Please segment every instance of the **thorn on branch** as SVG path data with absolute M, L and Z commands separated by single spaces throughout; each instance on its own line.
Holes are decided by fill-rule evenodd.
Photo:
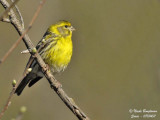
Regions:
M 9 23 L 11 22 L 10 19 L 6 18 L 4 18 L 0 21 L 4 22 Z
M 20 53 L 22 54 L 26 54 L 30 52 L 28 49 L 26 50 L 24 50 Z

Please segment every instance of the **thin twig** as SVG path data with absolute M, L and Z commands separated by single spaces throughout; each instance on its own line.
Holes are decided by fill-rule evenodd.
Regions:
M 11 103 L 11 100 L 14 94 L 16 89 L 25 76 L 24 76 L 16 82 L 17 81 L 13 80 L 12 84 L 13 86 L 12 90 L 9 96 L 5 105 L 0 113 L 0 120 L 1 120 L 1 119 L 3 116 L 5 112 L 8 108 Z M 28 70 L 25 75 L 26 75 L 30 72 Z M 15 83 L 13 82 L 15 81 Z
M 5 17 L 3 16 L 7 16 L 6 15 L 10 10 L 19 0 L 15 0 L 9 7 L 5 6 L 3 7 L 7 8 L 2 14 L 0 17 L 0 21 Z M 0 2 L 2 2 L 1 0 Z
M 11 105 L 11 100 L 14 94 L 16 89 L 21 81 L 23 80 L 24 76 L 20 79 L 19 79 L 17 83 L 14 83 L 14 86 L 12 81 L 12 85 L 13 85 L 12 91 L 11 91 L 9 96 L 5 105 L 0 113 L 0 120 L 1 120 L 1 119 L 3 116 L 6 110 L 8 109 L 9 105 Z M 29 73 L 28 71 L 27 75 Z
M 68 96 L 64 91 L 62 88 L 62 86 L 54 77 L 50 71 L 50 70 L 44 62 L 40 55 L 39 55 L 37 51 L 34 55 L 34 56 L 37 61 L 37 62 L 41 68 L 45 76 L 50 84 L 51 88 L 56 92 L 61 99 L 66 105 L 74 114 L 75 115 L 76 115 L 79 120 L 89 120 L 89 119 L 83 112 L 76 104 L 73 99 Z M 13 15 L 10 16 L 14 19 L 11 19 L 12 23 L 12 24 L 20 35 L 23 33 L 23 29 L 22 29 L 19 21 L 14 17 L 14 12 Z M 25 35 L 23 39 L 24 42 L 28 50 L 29 49 L 33 49 L 35 48 L 33 44 L 29 38 L 28 35 Z M 3 2 L 5 1 L 6 3 L 6 0 L 2 0 Z M 32 54 L 34 53 L 29 52 Z M 46 0 L 42 0 L 44 1 Z
M 21 13 L 17 5 L 15 4 L 16 11 L 20 19 L 21 23 L 21 24 L 24 30 L 24 21 Z M 11 0 L 13 2 L 16 0 Z
M 19 38 L 13 45 L 5 55 L 2 59 L 1 62 L 1 63 L 4 62 L 4 61 L 9 55 L 17 46 L 25 35 L 31 28 L 37 17 L 45 1 L 45 0 L 42 2 L 41 2 L 36 11 L 29 25 L 25 31 L 24 32 Z M 8 108 L 8 107 L 11 102 L 11 100 L 14 94 L 17 87 L 22 80 L 23 80 L 24 76 L 23 77 L 23 78 L 18 81 L 15 87 L 13 87 L 13 88 L 8 99 L 7 100 L 7 101 L 3 109 L 0 113 L 0 120 L 4 114 L 4 113 Z M 26 75 L 28 74 L 23 74 Z
M 20 37 L 12 46 L 8 51 L 2 58 L 0 61 L 0 64 L 2 64 L 6 59 L 13 51 L 19 44 L 22 39 L 26 34 L 27 32 L 28 34 L 28 32 L 31 28 L 37 17 L 43 5 L 43 4 L 40 3 L 40 4 L 37 9 L 32 19 L 29 24 L 29 25 L 22 35 Z
M 8 108 L 11 103 L 11 99 L 15 91 L 15 90 L 14 86 L 9 96 L 5 105 L 3 109 L 0 113 L 0 119 L 1 119 L 5 112 Z
M 13 51 L 19 44 L 25 34 L 17 40 L 11 47 L 5 54 L 0 61 L 0 66 L 2 64 Z

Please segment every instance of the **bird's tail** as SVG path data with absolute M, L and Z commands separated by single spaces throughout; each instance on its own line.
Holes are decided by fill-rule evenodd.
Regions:
M 29 83 L 30 79 L 28 76 L 27 74 L 27 76 L 23 78 L 23 79 L 16 89 L 15 92 L 18 96 L 20 95 L 27 84 Z

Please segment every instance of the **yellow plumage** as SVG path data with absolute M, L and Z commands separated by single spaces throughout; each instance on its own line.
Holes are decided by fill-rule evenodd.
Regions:
M 42 39 L 37 45 L 36 47 L 40 54 L 42 58 L 45 62 L 51 69 L 51 70 L 54 74 L 63 71 L 67 66 L 71 59 L 72 53 L 72 47 L 73 49 L 72 42 L 72 38 L 71 40 L 72 35 L 72 31 L 75 30 L 68 21 L 59 21 L 59 22 L 55 24 L 50 26 L 47 31 L 44 35 Z M 19 85 L 15 92 L 18 95 L 20 95 L 25 86 L 29 83 L 29 87 L 31 86 L 43 77 L 43 73 L 42 73 L 40 68 L 38 64 L 37 64 L 35 60 L 30 64 L 31 57 L 30 59 L 27 65 L 27 67 L 29 63 L 30 68 L 32 68 L 32 70 L 22 81 Z
M 65 24 L 59 24 L 61 23 L 54 25 L 52 25 L 48 30 L 49 33 L 53 33 L 57 35 L 55 39 L 54 37 L 54 42 L 49 45 L 46 52 L 45 52 L 41 55 L 44 60 L 51 68 L 53 72 L 59 72 L 65 69 L 69 62 L 70 62 L 72 54 L 72 42 L 71 38 L 72 34 L 72 31 L 65 31 L 64 33 L 60 31 L 59 33 L 58 29 L 59 27 L 64 26 L 67 24 L 68 26 L 72 26 L 70 24 L 65 22 Z M 48 36 L 52 36 L 50 34 L 44 38 L 43 39 L 47 40 L 48 38 Z M 50 38 L 52 37 L 49 37 L 49 39 Z

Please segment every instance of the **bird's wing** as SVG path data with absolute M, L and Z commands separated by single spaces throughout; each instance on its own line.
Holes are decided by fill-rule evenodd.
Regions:
M 40 52 L 40 54 L 43 53 L 44 49 L 52 42 L 54 41 L 54 44 L 56 44 L 57 38 L 56 40 L 57 36 L 53 33 L 46 32 L 43 37 L 38 43 L 36 47 L 36 48 L 39 54 Z M 35 59 L 33 58 L 35 57 L 30 56 L 30 57 L 26 66 L 25 71 L 24 69 L 24 74 L 25 74 L 27 69 L 31 67 L 34 67 L 36 63 Z
M 43 37 L 38 43 L 36 47 L 36 48 L 40 54 L 42 50 L 48 46 L 51 42 L 55 41 L 56 44 L 56 41 L 57 35 L 53 33 L 47 32 L 46 32 Z

